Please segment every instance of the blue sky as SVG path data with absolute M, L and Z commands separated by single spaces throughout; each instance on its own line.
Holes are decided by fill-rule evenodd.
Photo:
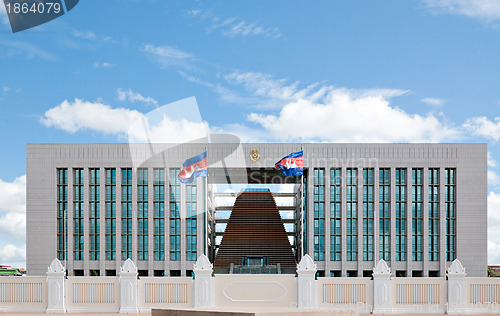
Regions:
M 195 96 L 201 116 L 167 117 L 151 128 L 162 141 L 175 141 L 182 135 L 194 136 L 207 130 L 230 133 L 239 136 L 243 142 L 296 142 L 319 141 L 342 142 L 471 142 L 488 143 L 489 264 L 500 264 L 500 204 L 500 148 L 497 143 L 500 138 L 500 57 L 500 2 L 495 0 L 329 1 L 198 1 L 109 0 L 105 1 L 81 1 L 70 13 L 34 29 L 12 34 L 4 10 L 0 5 L 0 135 L 4 147 L 0 159 L 0 264 L 24 265 L 25 223 L 25 147 L 27 143 L 107 143 L 128 141 L 130 123 L 165 104 Z M 141 135 L 133 133 L 133 139 L 140 140 Z

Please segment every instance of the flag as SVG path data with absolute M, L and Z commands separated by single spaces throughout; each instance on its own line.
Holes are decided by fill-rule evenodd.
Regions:
M 178 175 L 178 178 L 180 182 L 189 184 L 193 182 L 196 178 L 201 176 L 203 177 L 207 177 L 207 153 L 206 151 L 198 155 L 190 158 L 186 160 L 183 164 L 183 168 Z
M 296 152 L 292 153 L 287 156 L 283 157 L 280 161 L 275 164 L 276 167 L 281 169 L 285 175 L 290 176 L 304 175 L 303 174 L 303 151 L 298 151 L 300 152 Z

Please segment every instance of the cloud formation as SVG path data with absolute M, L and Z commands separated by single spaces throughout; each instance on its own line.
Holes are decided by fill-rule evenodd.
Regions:
M 480 136 L 492 140 L 496 142 L 500 139 L 500 117 L 495 117 L 493 122 L 486 117 L 482 116 L 480 117 L 476 117 L 468 119 L 462 126 L 467 130 L 473 135 Z
M 6 182 L 0 179 L 0 211 L 8 212 L 21 213 L 25 213 L 26 207 L 26 176 L 24 175 L 17 178 L 12 182 Z
M 196 68 L 191 64 L 195 59 L 193 55 L 171 46 L 163 45 L 165 46 L 156 46 L 152 44 L 146 44 L 142 47 L 142 51 L 146 53 L 150 57 L 157 62 L 164 68 L 179 68 L 181 69 L 192 70 Z
M 26 255 L 26 249 L 25 245 L 19 247 L 12 244 L 8 244 L 4 245 L 0 245 L 0 257 L 2 264 L 9 265 L 15 267 L 25 267 Z
M 140 102 L 148 104 L 151 104 L 157 107 L 159 105 L 158 101 L 151 97 L 145 97 L 139 93 L 134 93 L 130 88 L 128 91 L 122 90 L 120 87 L 117 91 L 118 95 L 118 100 L 123 101 L 127 100 L 131 102 Z
M 97 102 L 92 102 L 76 99 L 72 102 L 65 100 L 60 104 L 46 111 L 41 121 L 46 127 L 55 127 L 71 133 L 80 131 L 89 130 L 107 134 L 115 135 L 133 142 L 181 143 L 204 137 L 209 128 L 207 122 L 198 121 L 194 122 L 184 118 L 180 117 L 175 118 L 168 116 L 168 111 L 160 111 L 151 115 L 146 115 L 137 111 L 124 108 L 116 108 Z
M 8 212 L 3 212 L 5 213 L 0 212 L 0 236 L 4 234 L 18 241 L 22 242 L 26 241 L 26 213 Z
M 422 102 L 432 106 L 438 107 L 442 106 L 445 102 L 443 99 L 427 97 L 428 98 L 425 98 L 421 99 Z
M 422 0 L 434 13 L 440 14 L 445 13 L 455 15 L 461 15 L 482 20 L 489 22 L 500 18 L 500 2 L 496 0 Z
M 276 27 L 268 27 L 257 22 L 250 22 L 236 17 L 222 18 L 214 14 L 212 10 L 203 11 L 199 9 L 195 9 L 188 12 L 189 15 L 196 18 L 209 21 L 211 25 L 208 28 L 208 32 L 219 30 L 225 36 L 234 38 L 239 36 L 243 37 L 252 36 L 276 39 L 280 38 L 282 35 L 281 31 Z
M 95 67 L 93 68 L 111 68 L 116 66 L 117 65 L 106 62 L 95 62 L 93 66 Z
M 320 141 L 343 142 L 434 142 L 455 140 L 459 137 L 460 131 L 432 114 L 422 115 L 408 113 L 390 103 L 391 98 L 411 93 L 409 90 L 393 89 L 352 89 L 338 88 L 317 83 L 313 84 L 301 89 L 298 81 L 288 84 L 286 79 L 274 79 L 271 75 L 251 72 L 245 73 L 235 73 L 225 76 L 226 81 L 242 85 L 246 91 L 261 98 L 263 104 L 269 103 L 278 104 L 279 113 L 269 114 L 255 112 L 248 115 L 248 120 L 264 130 L 269 141 Z M 250 128 L 240 125 L 232 125 L 233 130 L 242 130 Z

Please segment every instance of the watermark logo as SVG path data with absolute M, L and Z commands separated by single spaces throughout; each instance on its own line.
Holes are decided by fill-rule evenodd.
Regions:
M 79 2 L 79 0 L 3 0 L 5 8 L 11 27 L 13 33 L 19 32 L 28 29 L 35 27 L 48 22 L 61 16 L 73 9 Z

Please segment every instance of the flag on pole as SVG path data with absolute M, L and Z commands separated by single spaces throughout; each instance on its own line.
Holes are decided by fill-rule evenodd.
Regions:
M 275 165 L 276 167 L 281 169 L 285 175 L 290 176 L 291 176 L 303 175 L 303 151 L 301 150 L 302 151 L 292 153 L 284 157 L 278 162 Z
M 183 168 L 180 172 L 178 176 L 179 181 L 187 184 L 191 183 L 198 177 L 207 177 L 207 153 L 206 151 L 198 155 L 190 158 L 186 160 L 183 164 Z

